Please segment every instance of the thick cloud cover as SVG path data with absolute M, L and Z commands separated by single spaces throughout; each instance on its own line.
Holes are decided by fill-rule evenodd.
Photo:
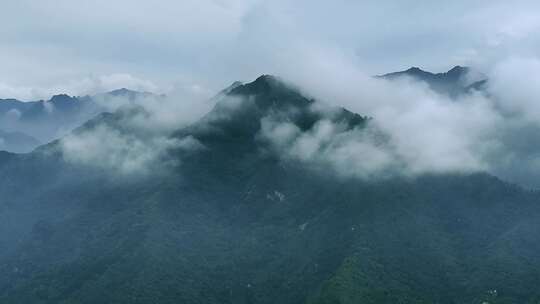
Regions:
M 301 134 L 296 127 L 289 124 L 274 121 L 270 118 L 263 122 L 263 137 L 270 139 L 285 156 L 318 164 L 329 164 L 342 174 L 364 177 L 385 177 L 389 173 L 411 176 L 426 173 L 489 171 L 507 180 L 538 188 L 540 156 L 540 122 L 537 115 L 537 83 L 540 79 L 536 67 L 539 61 L 534 58 L 511 58 L 494 63 L 487 76 L 490 80 L 486 92 L 476 92 L 453 99 L 433 92 L 425 84 L 406 79 L 387 81 L 374 78 L 363 72 L 354 59 L 343 53 L 320 48 L 318 52 L 305 52 L 311 56 L 297 57 L 297 66 L 284 72 L 287 78 L 321 101 L 346 108 L 375 118 L 369 123 L 378 136 L 372 136 L 373 131 L 356 135 L 357 131 L 342 131 L 340 127 L 323 122 L 311 131 Z M 527 79 L 522 82 L 515 79 Z
M 90 132 L 84 132 L 80 134 L 67 136 L 61 141 L 62 147 L 63 155 L 66 160 L 73 163 L 89 165 L 102 168 L 122 175 L 145 174 L 149 173 L 151 169 L 155 172 L 165 169 L 165 166 L 173 166 L 178 165 L 179 158 L 169 158 L 167 152 L 171 149 L 180 149 L 188 151 L 194 151 L 204 148 L 198 141 L 191 137 L 187 137 L 182 139 L 173 139 L 162 136 L 142 137 L 140 133 L 134 132 L 124 134 L 114 128 L 109 128 L 105 126 L 99 126 Z
M 431 172 L 488 170 L 506 178 L 526 184 L 533 184 L 540 161 L 540 145 L 536 144 L 539 125 L 540 108 L 537 101 L 540 78 L 540 46 L 538 13 L 540 6 L 537 1 L 454 1 L 447 3 L 428 1 L 268 1 L 246 0 L 224 1 L 162 1 L 156 4 L 96 1 L 86 3 L 61 0 L 52 5 L 33 1 L 9 1 L 3 5 L 1 16 L 5 24 L 0 31 L 0 62 L 3 68 L 0 78 L 0 96 L 30 99 L 61 92 L 79 95 L 121 87 L 168 93 L 170 102 L 145 101 L 149 116 L 138 123 L 157 130 L 169 130 L 200 115 L 211 106 L 201 102 L 234 80 L 250 80 L 261 74 L 276 74 L 298 85 L 307 93 L 328 104 L 343 106 L 357 113 L 374 117 L 371 132 L 345 131 L 341 127 L 321 120 L 313 130 L 303 133 L 294 126 L 269 117 L 264 120 L 261 136 L 274 141 L 277 149 L 286 155 L 310 162 L 329 164 L 348 174 L 370 176 L 398 168 L 408 175 Z M 430 91 L 425 85 L 404 80 L 392 83 L 373 79 L 372 75 L 416 66 L 435 71 L 443 71 L 457 64 L 471 66 L 491 78 L 486 94 L 476 93 L 453 100 Z
M 269 117 L 262 120 L 261 136 L 271 142 L 283 155 L 305 161 L 330 165 L 340 174 L 364 177 L 378 177 L 398 174 L 410 176 L 425 173 L 456 172 L 467 172 L 490 169 L 492 165 L 489 157 L 500 150 L 501 140 L 499 133 L 503 120 L 491 100 L 478 93 L 464 96 L 458 100 L 452 100 L 429 90 L 425 85 L 404 80 L 393 82 L 368 77 L 352 69 L 346 77 L 341 78 L 339 72 L 344 71 L 341 67 L 334 71 L 331 69 L 318 71 L 325 79 L 317 78 L 316 82 L 309 82 L 309 78 L 298 78 L 296 83 L 305 82 L 301 86 L 306 92 L 310 92 L 323 102 L 344 106 L 352 111 L 373 117 L 367 129 L 347 130 L 344 126 L 323 120 L 319 121 L 312 130 L 302 133 L 296 125 Z M 326 108 L 322 105 L 315 108 L 324 112 Z

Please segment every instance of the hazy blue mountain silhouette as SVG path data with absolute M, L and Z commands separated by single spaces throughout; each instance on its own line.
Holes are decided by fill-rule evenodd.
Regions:
M 133 91 L 125 88 L 91 96 L 84 96 L 76 97 L 63 94 L 55 95 L 51 99 L 45 100 L 25 102 L 14 99 L 0 99 L 0 130 L 11 133 L 22 134 L 26 134 L 30 137 L 37 139 L 37 141 L 31 141 L 26 137 L 27 147 L 21 150 L 27 151 L 38 146 L 39 142 L 46 143 L 63 136 L 67 134 L 73 129 L 80 126 L 94 116 L 107 110 L 103 105 L 106 104 L 108 98 L 115 98 L 122 97 L 132 101 L 136 98 L 142 98 L 150 96 L 156 96 L 150 93 Z M 13 152 L 20 152 L 20 149 L 12 149 L 8 147 L 7 150 Z M 98 98 L 101 102 L 95 102 Z
M 433 90 L 439 93 L 447 95 L 451 97 L 456 97 L 460 95 L 468 93 L 474 90 L 484 90 L 487 82 L 486 76 L 477 75 L 473 78 L 469 77 L 471 70 L 469 67 L 456 66 L 446 72 L 442 73 L 433 73 L 425 71 L 417 67 L 412 67 L 406 70 L 402 71 L 385 74 L 378 77 L 390 80 L 402 79 L 403 77 L 407 77 L 419 81 L 425 82 Z

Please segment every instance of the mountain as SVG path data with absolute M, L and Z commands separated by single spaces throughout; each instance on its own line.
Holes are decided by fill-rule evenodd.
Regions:
M 294 160 L 280 158 L 260 136 L 268 120 L 284 122 L 275 132 L 283 141 L 290 130 L 314 131 L 322 121 L 330 121 L 344 130 L 367 131 L 372 120 L 341 108 L 325 107 L 274 76 L 265 75 L 248 84 L 236 84 L 216 97 L 216 106 L 198 122 L 169 134 L 172 139 L 197 141 L 202 148 L 189 152 L 182 145 L 169 148 L 165 154 L 176 162 L 167 162 L 166 170 L 138 176 L 123 176 L 93 163 L 75 163 L 66 161 L 61 148 L 63 138 L 22 156 L 0 151 L 0 249 L 0 303 L 449 303 L 536 303 L 540 297 L 537 286 L 540 281 L 540 223 L 540 194 L 504 182 L 487 174 L 436 174 L 410 178 L 366 179 L 338 176 L 331 171 Z M 124 133 L 132 132 L 122 124 L 132 111 L 101 114 L 75 131 L 79 136 L 104 127 Z
M 12 132 L 22 132 L 46 142 L 63 135 L 71 129 L 87 120 L 100 111 L 102 111 L 100 107 L 87 98 L 82 98 L 72 97 L 65 95 L 55 95 L 50 100 L 44 101 L 24 102 L 12 99 L 8 100 L 0 100 L 0 129 Z
M 40 145 L 39 141 L 32 137 L 23 133 L 17 132 L 5 132 L 0 129 L 0 150 L 13 152 L 18 153 L 25 153 L 29 152 L 34 148 Z
M 115 99 L 125 99 L 131 103 L 138 98 L 146 98 L 150 96 L 157 96 L 150 93 L 133 91 L 126 89 L 120 89 L 105 93 L 99 94 L 92 96 L 75 97 L 64 94 L 55 95 L 50 99 L 46 101 L 41 100 L 37 101 L 25 102 L 14 99 L 0 99 L 0 130 L 12 133 L 23 133 L 38 140 L 34 141 L 26 140 L 27 146 L 21 151 L 28 151 L 38 146 L 40 141 L 46 143 L 58 138 L 62 137 L 94 116 L 111 108 L 108 104 Z M 8 147 L 7 150 L 13 152 L 20 152 L 20 149 L 12 149 Z
M 178 132 L 183 136 L 188 134 L 205 139 L 210 138 L 221 141 L 226 140 L 243 140 L 248 139 L 248 144 L 258 144 L 253 141 L 260 129 L 261 119 L 272 114 L 296 125 L 303 131 L 310 129 L 318 120 L 325 119 L 335 122 L 345 123 L 349 129 L 364 124 L 368 119 L 342 108 L 332 109 L 328 113 L 313 111 L 312 107 L 314 100 L 303 96 L 298 89 L 292 88 L 274 76 L 268 75 L 263 75 L 251 83 L 245 84 L 234 83 L 231 87 L 223 91 L 225 94 L 221 101 L 217 103 L 213 110 L 192 126 Z M 230 99 L 235 100 L 236 105 L 230 106 Z
M 446 72 L 442 73 L 433 73 L 422 70 L 417 67 L 412 67 L 404 71 L 395 72 L 382 75 L 377 77 L 389 80 L 395 80 L 405 78 L 409 78 L 418 81 L 424 82 L 433 90 L 438 93 L 447 95 L 451 97 L 456 97 L 463 94 L 468 93 L 474 90 L 484 90 L 487 80 L 485 76 L 481 74 L 473 72 L 469 67 L 456 66 Z

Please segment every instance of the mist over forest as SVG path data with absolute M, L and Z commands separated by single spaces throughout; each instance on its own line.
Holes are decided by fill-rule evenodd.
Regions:
M 539 20 L 540 5 L 532 1 L 505 2 L 459 1 L 444 4 L 427 1 L 338 2 L 306 1 L 210 0 L 137 4 L 121 0 L 111 3 L 9 1 L 2 6 L 0 96 L 0 303 L 499 303 L 540 303 L 540 192 L 540 93 Z

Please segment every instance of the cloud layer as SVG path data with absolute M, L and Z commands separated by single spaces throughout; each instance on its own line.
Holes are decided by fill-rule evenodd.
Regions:
M 367 74 L 377 74 L 417 65 L 432 70 L 441 71 L 457 64 L 474 65 L 486 70 L 495 62 L 511 56 L 529 57 L 539 53 L 540 43 L 536 34 L 540 26 L 536 13 L 540 7 L 537 1 L 453 1 L 449 3 L 435 3 L 431 1 L 320 1 L 200 0 L 176 1 L 168 0 L 155 4 L 135 3 L 126 0 L 85 2 L 61 0 L 52 5 L 34 1 L 24 0 L 3 2 L 1 15 L 4 25 L 0 31 L 0 64 L 3 68 L 0 74 L 0 93 L 5 97 L 43 98 L 53 88 L 76 95 L 84 94 L 96 84 L 90 83 L 107 75 L 126 75 L 141 80 L 146 89 L 156 87 L 160 92 L 179 83 L 197 84 L 215 92 L 233 79 L 248 80 L 265 73 L 279 74 L 281 68 L 275 59 L 298 45 L 321 45 L 352 54 L 357 62 Z
M 209 110 L 212 105 L 211 101 L 203 94 L 196 89 L 190 88 L 182 91 L 177 90 L 169 96 L 150 94 L 141 94 L 134 96 L 113 96 L 106 94 L 96 96 L 94 100 L 110 112 L 98 116 L 69 135 L 63 138 L 59 142 L 63 157 L 68 162 L 101 168 L 110 172 L 125 175 L 145 175 L 151 172 L 156 173 L 167 171 L 167 169 L 179 165 L 183 154 L 199 151 L 206 148 L 198 140 L 190 136 L 179 138 L 171 136 L 173 132 L 186 126 L 198 120 Z

